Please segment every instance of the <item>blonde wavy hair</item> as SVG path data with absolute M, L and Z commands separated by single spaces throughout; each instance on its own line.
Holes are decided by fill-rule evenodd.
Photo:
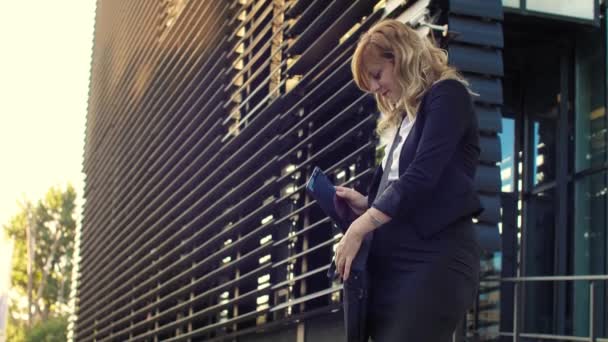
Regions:
M 398 127 L 404 114 L 414 118 L 424 94 L 435 82 L 446 79 L 456 79 L 469 88 L 467 81 L 452 67 L 448 65 L 447 51 L 437 47 L 432 39 L 421 35 L 416 31 L 405 24 L 396 20 L 390 19 L 378 22 L 361 36 L 353 56 L 351 65 L 354 81 L 360 89 L 366 92 L 370 92 L 369 80 L 370 76 L 365 64 L 364 55 L 367 49 L 371 49 L 372 57 L 378 61 L 385 59 L 393 60 L 394 70 L 401 94 L 400 99 L 397 103 L 393 103 L 379 94 L 375 94 L 376 101 L 379 109 L 382 114 L 378 123 L 377 132 L 380 136 L 385 130 Z

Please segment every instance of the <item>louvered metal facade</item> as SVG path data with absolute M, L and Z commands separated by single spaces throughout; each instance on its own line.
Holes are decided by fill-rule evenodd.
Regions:
M 400 17 L 409 22 L 414 12 L 426 7 L 449 25 L 450 41 L 442 41 L 450 53 L 450 62 L 462 70 L 480 95 L 475 100 L 482 137 L 482 163 L 475 182 L 486 210 L 477 224 L 485 251 L 492 252 L 501 247 L 498 233 L 500 177 L 496 162 L 501 161 L 499 144 L 502 64 L 501 1 L 440 1 L 431 3 L 395 1 L 347 0 L 321 1 L 260 0 L 204 1 L 200 0 L 130 1 L 98 1 L 87 126 L 84 170 L 86 174 L 85 200 L 75 338 L 79 341 L 140 340 L 286 340 L 333 341 L 341 335 L 341 284 L 325 277 L 338 235 L 313 201 L 305 195 L 304 184 L 314 166 L 321 166 L 337 182 L 365 191 L 376 162 L 377 141 L 373 135 L 377 114 L 373 97 L 359 92 L 350 75 L 350 59 L 359 35 L 384 16 Z
M 501 221 L 500 202 L 501 184 L 499 163 L 502 159 L 501 146 L 498 135 L 502 130 L 502 118 L 501 107 L 503 103 L 502 79 L 504 72 L 502 55 L 503 43 L 503 33 L 502 28 L 503 10 L 501 1 L 450 0 L 447 22 L 453 37 L 447 47 L 451 64 L 461 70 L 479 96 L 475 97 L 475 108 L 480 121 L 481 164 L 477 172 L 476 185 L 485 209 L 477 224 L 480 240 L 484 248 L 481 271 L 482 279 L 501 275 L 493 266 L 494 252 L 502 251 L 497 225 Z M 496 336 L 500 325 L 499 303 L 500 289 L 498 282 L 481 282 L 478 301 L 465 329 L 485 337 Z M 508 251 L 506 255 L 510 255 L 515 251 Z

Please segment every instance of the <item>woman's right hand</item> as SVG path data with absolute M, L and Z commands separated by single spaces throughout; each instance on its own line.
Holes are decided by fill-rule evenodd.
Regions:
M 357 191 L 351 188 L 339 186 L 335 186 L 337 196 L 345 200 L 345 201 L 353 211 L 355 214 L 360 215 L 364 213 L 368 208 L 367 201 L 367 197 L 363 195 Z

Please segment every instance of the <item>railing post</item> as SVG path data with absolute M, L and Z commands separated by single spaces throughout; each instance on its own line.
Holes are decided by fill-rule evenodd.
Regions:
M 595 300 L 594 295 L 595 297 L 595 284 L 593 280 L 591 280 L 589 284 L 589 340 L 590 342 L 594 342 L 596 341 L 595 330 L 595 304 Z
M 519 299 L 519 282 L 515 280 L 514 284 L 513 301 L 513 342 L 519 342 L 519 324 L 518 320 L 519 302 L 518 297 Z

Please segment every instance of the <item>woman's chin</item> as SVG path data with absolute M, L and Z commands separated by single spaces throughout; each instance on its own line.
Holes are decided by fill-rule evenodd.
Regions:
M 393 97 L 387 97 L 387 100 L 392 106 L 396 106 L 398 102 L 398 99 L 397 99 Z

